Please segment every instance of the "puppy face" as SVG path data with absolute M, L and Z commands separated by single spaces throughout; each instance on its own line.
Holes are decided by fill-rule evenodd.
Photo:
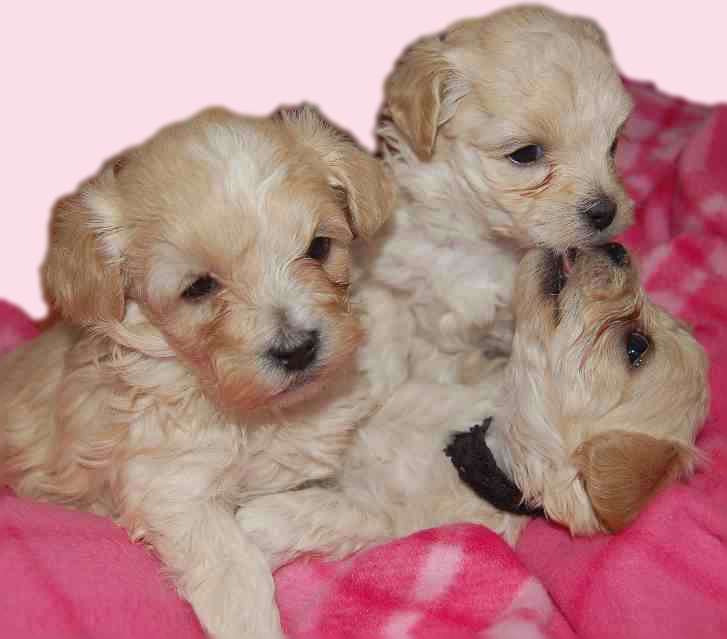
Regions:
M 389 136 L 383 128 L 382 137 L 401 138 L 421 162 L 445 162 L 453 166 L 476 193 L 496 230 L 526 246 L 534 244 L 559 249 L 600 243 L 625 229 L 632 221 L 632 206 L 616 174 L 614 160 L 619 134 L 632 106 L 611 60 L 604 36 L 593 23 L 537 7 L 520 7 L 454 25 L 438 37 L 425 38 L 406 51 L 387 82 L 384 115 L 391 119 L 396 133 Z
M 59 203 L 52 223 L 51 248 L 44 271 L 48 294 L 67 318 L 107 330 L 116 323 L 134 324 L 134 332 L 158 332 L 173 355 L 195 373 L 203 391 L 223 408 L 234 411 L 290 403 L 309 395 L 353 354 L 361 334 L 348 303 L 350 246 L 355 236 L 369 237 L 384 221 L 390 209 L 390 186 L 378 163 L 329 126 L 313 110 L 306 108 L 265 119 L 246 118 L 219 110 L 205 112 L 188 121 L 164 129 L 151 140 L 112 162 L 78 193 Z
M 708 408 L 707 361 L 704 351 L 683 324 L 649 301 L 640 285 L 638 274 L 627 252 L 620 244 L 608 244 L 603 247 L 559 257 L 552 251 L 536 250 L 526 254 L 518 274 L 516 298 L 517 327 L 510 375 L 512 388 L 518 387 L 514 423 L 521 425 L 512 470 L 523 490 L 544 505 L 548 516 L 569 526 L 574 532 L 592 532 L 600 529 L 619 530 L 637 514 L 648 498 L 666 482 L 690 470 L 694 457 L 694 440 Z

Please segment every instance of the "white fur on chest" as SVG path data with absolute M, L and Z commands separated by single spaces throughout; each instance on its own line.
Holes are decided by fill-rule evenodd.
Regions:
M 490 348 L 507 353 L 512 332 L 511 297 L 518 256 L 515 252 L 496 243 L 488 237 L 489 230 L 484 211 L 473 211 L 469 205 L 458 201 L 455 190 L 451 201 L 439 203 L 443 209 L 433 209 L 431 200 L 423 204 L 413 198 L 398 208 L 389 230 L 368 262 L 365 276 L 392 289 L 398 312 L 377 315 L 378 306 L 369 306 L 369 315 L 381 322 L 412 323 L 409 334 L 410 345 L 405 356 L 410 374 L 421 379 L 443 382 L 463 382 L 462 369 L 468 367 L 467 360 Z

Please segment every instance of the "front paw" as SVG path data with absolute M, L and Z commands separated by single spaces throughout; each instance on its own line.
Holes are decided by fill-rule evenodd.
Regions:
M 282 493 L 263 496 L 252 500 L 239 508 L 236 514 L 236 520 L 246 538 L 261 550 L 272 570 L 274 570 L 295 558 L 295 529 L 297 521 L 295 514 L 295 502 L 294 493 Z

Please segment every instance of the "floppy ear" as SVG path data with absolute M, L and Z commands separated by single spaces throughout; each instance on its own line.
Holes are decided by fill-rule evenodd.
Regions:
M 581 477 L 595 513 L 605 529 L 611 532 L 616 532 L 622 529 L 634 519 L 649 499 L 659 490 L 679 476 L 688 472 L 692 468 L 693 454 L 690 449 L 678 443 L 655 438 L 645 434 L 614 430 L 597 435 L 581 444 L 574 454 L 574 461 L 580 472 Z
M 328 168 L 330 185 L 339 193 L 349 216 L 349 222 L 355 236 L 370 239 L 390 216 L 394 203 L 394 192 L 393 183 L 382 162 L 359 147 L 349 135 L 335 128 L 328 122 L 311 106 L 305 105 L 298 108 L 281 110 L 280 116 L 290 130 L 308 146 L 317 152 Z
M 75 323 L 84 324 L 102 320 L 122 319 L 124 311 L 124 293 L 119 255 L 114 255 L 109 238 L 114 229 L 109 218 L 109 212 L 103 200 L 103 191 L 113 180 L 120 158 L 78 192 L 59 201 L 54 208 L 50 229 L 50 245 L 42 271 L 43 284 L 49 304 L 65 318 Z
M 467 92 L 462 87 L 456 92 L 451 91 L 451 85 L 455 78 L 455 70 L 443 55 L 443 43 L 437 38 L 428 38 L 419 42 L 404 52 L 393 71 L 385 83 L 385 109 L 412 149 L 420 160 L 429 161 L 432 156 L 439 127 L 454 114 L 454 104 Z

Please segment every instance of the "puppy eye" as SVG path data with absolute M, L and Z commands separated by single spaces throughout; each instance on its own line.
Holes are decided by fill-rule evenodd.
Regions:
M 327 237 L 316 237 L 311 243 L 308 249 L 306 256 L 320 262 L 325 262 L 330 253 L 331 245 L 331 239 Z
M 609 154 L 611 158 L 615 158 L 617 152 L 619 140 L 618 138 L 615 138 L 609 150 Z
M 183 299 L 190 300 L 197 300 L 209 295 L 219 289 L 219 283 L 215 278 L 208 274 L 199 277 L 189 286 L 184 290 L 181 296 Z
M 628 335 L 626 342 L 626 350 L 629 361 L 632 367 L 637 368 L 641 367 L 643 355 L 650 349 L 650 339 L 641 333 L 634 331 Z
M 539 145 L 531 144 L 520 148 L 507 156 L 515 165 L 528 165 L 534 163 L 544 156 L 544 152 L 543 147 Z

